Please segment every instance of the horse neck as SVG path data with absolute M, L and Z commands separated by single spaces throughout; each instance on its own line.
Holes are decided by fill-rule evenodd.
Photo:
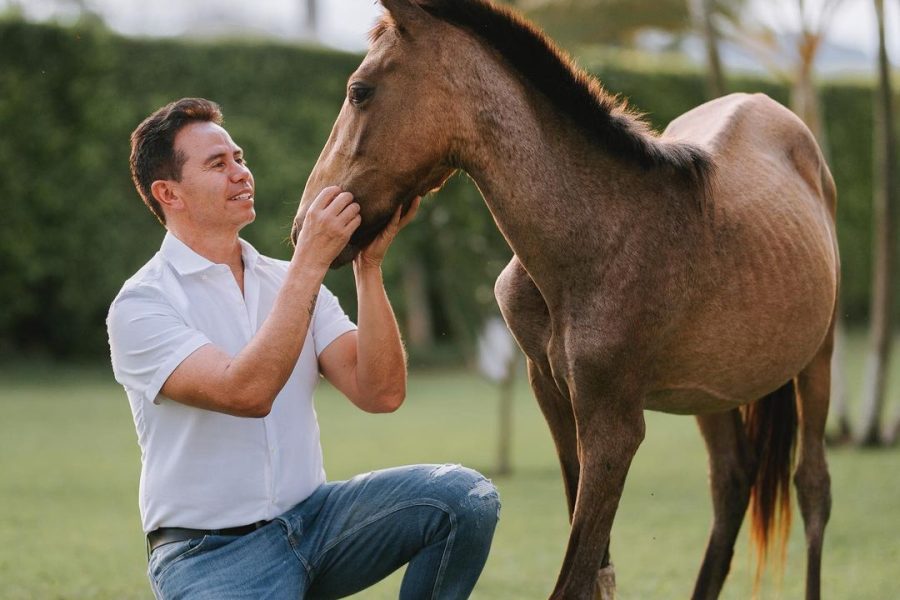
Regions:
M 460 151 L 462 165 L 478 186 L 499 228 L 515 253 L 540 287 L 543 280 L 562 282 L 584 275 L 585 264 L 596 264 L 621 249 L 624 238 L 646 219 L 645 211 L 652 209 L 648 200 L 659 194 L 657 185 L 644 169 L 617 158 L 582 133 L 566 115 L 561 115 L 542 97 L 534 97 L 513 78 L 506 83 L 518 90 L 503 89 L 503 84 L 476 99 L 474 134 Z M 566 269 L 580 269 L 579 275 L 566 276 Z M 504 81 L 495 75 L 482 81 Z

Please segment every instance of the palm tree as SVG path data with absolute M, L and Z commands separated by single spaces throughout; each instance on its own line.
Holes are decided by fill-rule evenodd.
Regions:
M 304 0 L 304 24 L 306 32 L 306 36 L 310 39 L 314 40 L 318 39 L 318 9 L 317 0 Z
M 874 0 L 878 29 L 879 46 L 878 59 L 879 83 L 874 112 L 875 163 L 873 208 L 874 244 L 873 278 L 871 298 L 869 348 L 865 384 L 862 397 L 863 415 L 858 443 L 867 446 L 882 445 L 881 423 L 884 404 L 892 336 L 891 321 L 893 261 L 896 247 L 897 196 L 896 173 L 896 133 L 893 115 L 890 68 L 886 49 L 884 7 L 884 0 Z
M 815 62 L 831 22 L 837 9 L 844 0 L 823 0 L 811 7 L 806 0 L 794 0 L 793 6 L 798 27 L 797 40 L 794 49 L 796 59 L 785 68 L 782 56 L 781 44 L 774 30 L 761 22 L 751 23 L 743 13 L 733 13 L 727 20 L 729 36 L 755 53 L 771 74 L 791 87 L 791 108 L 809 127 L 827 154 L 827 145 L 821 115 L 821 105 L 815 79 Z M 783 0 L 769 0 L 773 6 L 784 7 Z
M 697 31 L 703 37 L 707 63 L 707 85 L 709 98 L 715 98 L 725 94 L 724 73 L 719 52 L 719 34 L 714 20 L 716 9 L 716 0 L 689 0 L 692 17 Z

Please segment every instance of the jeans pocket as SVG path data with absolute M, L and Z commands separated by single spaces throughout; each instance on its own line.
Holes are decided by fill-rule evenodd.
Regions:
M 149 576 L 158 584 L 160 579 L 174 564 L 187 557 L 200 551 L 209 536 L 203 536 L 203 537 L 167 544 L 158 548 L 152 553 L 148 567 Z

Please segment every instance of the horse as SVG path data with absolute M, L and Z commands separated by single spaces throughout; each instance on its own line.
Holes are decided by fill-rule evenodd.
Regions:
M 346 99 L 305 188 L 293 226 L 294 240 L 316 191 L 333 184 L 353 193 L 363 221 L 332 266 L 346 264 L 416 197 L 439 188 L 460 169 L 472 178 L 514 255 L 497 280 L 494 292 L 504 318 L 527 359 L 528 377 L 558 451 L 571 527 L 565 554 L 551 599 L 614 598 L 615 578 L 610 556 L 610 531 L 631 461 L 645 435 L 644 410 L 695 415 L 708 450 L 713 523 L 692 598 L 718 598 L 730 566 L 734 544 L 748 507 L 762 567 L 770 543 L 789 526 L 791 473 L 805 527 L 807 548 L 806 598 L 819 598 L 822 544 L 831 507 L 830 483 L 823 441 L 829 399 L 830 367 L 839 276 L 834 182 L 813 135 L 793 113 L 764 95 L 732 94 L 691 109 L 657 135 L 628 105 L 582 71 L 540 31 L 514 11 L 485 0 L 380 0 L 386 12 L 370 34 L 369 51 L 348 82 Z

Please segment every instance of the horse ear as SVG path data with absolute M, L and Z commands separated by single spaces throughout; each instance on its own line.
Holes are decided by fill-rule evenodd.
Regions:
M 382 5 L 400 30 L 409 33 L 414 32 L 419 23 L 428 17 L 428 13 L 424 11 L 416 0 L 380 0 Z

